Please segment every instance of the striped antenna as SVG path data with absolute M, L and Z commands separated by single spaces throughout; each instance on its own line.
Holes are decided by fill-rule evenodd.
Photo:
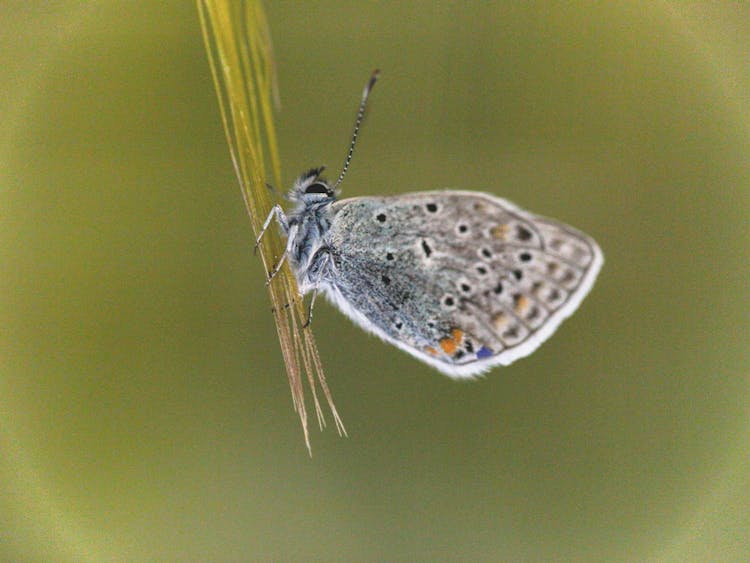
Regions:
M 373 87 L 380 75 L 380 71 L 376 69 L 373 72 L 363 91 L 362 98 L 358 111 L 355 123 L 351 142 L 348 153 L 345 160 L 343 168 L 336 182 L 333 187 L 333 191 L 339 186 L 347 172 L 351 161 L 359 130 L 365 111 L 367 99 Z

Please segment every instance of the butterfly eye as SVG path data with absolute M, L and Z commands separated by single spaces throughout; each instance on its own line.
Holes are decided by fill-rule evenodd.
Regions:
M 318 182 L 312 184 L 305 189 L 305 194 L 329 194 L 330 192 L 329 188 L 325 184 Z

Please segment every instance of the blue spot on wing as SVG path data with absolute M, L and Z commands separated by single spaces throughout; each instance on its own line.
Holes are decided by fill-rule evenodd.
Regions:
M 492 356 L 494 354 L 491 350 L 484 346 L 483 346 L 477 351 L 476 355 L 477 359 L 484 359 Z

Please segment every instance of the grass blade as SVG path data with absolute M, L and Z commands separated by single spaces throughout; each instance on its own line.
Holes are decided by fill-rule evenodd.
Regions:
M 266 183 L 266 163 L 270 164 L 275 184 L 281 187 L 280 164 L 273 118 L 273 101 L 278 105 L 278 93 L 270 32 L 263 8 L 259 0 L 197 0 L 203 35 L 231 157 L 256 237 L 273 204 Z M 290 385 L 294 408 L 300 419 L 307 449 L 311 453 L 305 397 L 305 380 L 310 390 L 318 423 L 322 430 L 326 423 L 315 387 L 320 386 L 340 435 L 346 435 L 346 431 L 334 405 L 311 330 L 302 328 L 306 314 L 294 277 L 287 262 L 269 287 L 274 318 Z M 285 247 L 277 229 L 271 228 L 265 234 L 258 250 L 266 273 L 281 255 Z

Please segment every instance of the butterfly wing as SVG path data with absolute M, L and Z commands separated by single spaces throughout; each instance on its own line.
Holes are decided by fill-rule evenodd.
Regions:
M 530 214 L 502 199 L 478 192 L 442 191 L 387 197 L 368 197 L 343 200 L 334 204 L 330 231 L 326 237 L 334 265 L 322 284 L 332 301 L 358 324 L 452 377 L 470 377 L 498 365 L 506 365 L 534 351 L 575 310 L 592 286 L 604 259 L 598 246 L 590 237 L 560 222 Z

